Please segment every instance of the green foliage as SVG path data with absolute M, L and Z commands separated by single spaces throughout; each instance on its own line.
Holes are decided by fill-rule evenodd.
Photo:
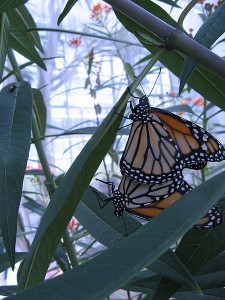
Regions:
M 21 272 L 19 280 L 20 288 L 24 288 L 35 283 L 37 283 L 43 280 L 55 250 L 66 227 L 73 214 L 80 199 L 85 190 L 96 171 L 100 163 L 106 154 L 115 137 L 122 118 L 113 112 L 116 111 L 121 114 L 123 113 L 129 93 L 125 92 L 123 97 L 111 111 L 102 123 L 98 129 L 79 155 L 61 181 L 59 186 L 54 194 L 50 203 L 43 217 L 34 240 L 29 254 L 26 259 Z
M 151 264 L 158 258 L 192 226 L 224 193 L 225 188 L 222 184 L 225 178 L 224 172 L 198 187 L 194 190 L 187 194 L 179 201 L 162 212 L 161 214 L 132 234 L 91 260 L 79 266 L 75 269 L 53 279 L 32 287 L 11 298 L 20 299 L 36 299 L 37 297 L 44 296 L 51 300 L 56 296 L 84 299 L 103 299 L 109 294 L 124 284 L 145 267 Z M 69 286 L 70 297 L 67 289 L 60 288 L 65 284 Z M 209 249 L 205 249 L 206 254 Z
M 225 109 L 225 104 L 224 100 L 225 92 L 224 80 L 210 71 L 205 69 L 201 65 L 194 70 L 190 79 L 189 80 L 189 84 L 192 88 L 198 92 L 204 97 L 223 109 Z M 163 46 L 163 41 L 160 41 L 154 34 L 149 32 L 145 29 L 137 22 L 125 15 L 116 11 L 116 15 L 125 28 L 130 31 L 139 39 L 143 46 L 147 49 L 153 54 L 157 53 L 159 51 L 157 47 L 151 46 L 150 47 L 148 39 L 147 42 L 143 41 L 143 37 L 140 38 L 140 32 L 144 33 L 150 38 L 154 40 L 158 43 L 161 42 Z M 174 51 L 168 51 L 159 59 L 162 64 L 166 66 L 169 70 L 179 77 L 181 72 L 184 61 L 184 56 L 180 52 Z M 161 8 L 152 1 L 138 0 L 133 0 L 132 2 L 136 3 L 165 22 L 172 26 L 177 27 L 176 22 Z
M 29 60 L 35 63 L 45 70 L 46 68 L 44 63 L 38 52 L 35 47 L 36 45 L 42 51 L 42 47 L 40 43 L 39 37 L 37 33 L 26 33 L 26 29 L 27 30 L 35 24 L 31 16 L 25 7 L 20 7 L 20 8 L 10 11 L 7 14 L 10 24 L 10 39 L 9 43 L 10 47 L 14 49 Z
M 225 31 L 225 3 L 222 3 L 217 9 L 214 14 L 211 15 L 200 28 L 196 34 L 194 38 L 194 40 L 201 44 L 207 48 L 210 48 L 213 44 Z M 184 61 L 182 69 L 182 71 L 180 79 L 180 84 L 179 93 L 181 93 L 186 83 L 191 75 L 197 64 L 197 62 L 187 57 Z
M 1 171 L 0 176 L 0 191 L 1 195 L 0 202 L 0 227 L 2 236 L 8 256 L 9 256 L 12 268 L 14 268 L 15 258 L 15 248 L 18 210 L 21 198 L 23 180 L 30 147 L 31 129 L 32 103 L 31 86 L 26 82 L 20 82 L 7 85 L 2 90 L 0 94 L 0 167 Z
M 190 229 L 217 201 L 224 212 L 225 173 L 212 174 L 212 178 L 191 191 L 144 226 L 126 211 L 119 220 L 113 213 L 115 208 L 110 198 L 89 185 L 96 173 L 100 164 L 107 154 L 111 161 L 112 170 L 105 175 L 109 180 L 122 178 L 117 171 L 119 158 L 123 150 L 120 145 L 120 140 L 129 134 L 129 129 L 120 126 L 130 94 L 127 88 L 101 123 L 98 118 L 104 111 L 103 103 L 97 103 L 92 99 L 97 121 L 94 125 L 76 124 L 67 130 L 47 124 L 56 133 L 46 136 L 56 138 L 68 135 L 93 135 L 67 171 L 55 178 L 51 171 L 42 142 L 46 135 L 47 121 L 47 112 L 45 95 L 38 88 L 32 88 L 23 79 L 21 72 L 34 63 L 46 71 L 43 55 L 44 52 L 34 19 L 25 5 L 26 1 L 7 1 L 0 2 L 0 76 L 3 83 L 15 75 L 18 81 L 5 86 L 0 93 L 0 231 L 0 272 L 4 272 L 23 259 L 18 274 L 18 286 L 0 287 L 0 294 L 8 296 L 16 293 L 8 299 L 38 299 L 42 297 L 48 299 L 105 299 L 119 289 L 146 294 L 149 299 L 224 299 L 225 271 L 224 257 L 225 243 L 225 223 L 213 229 L 199 230 Z M 122 52 L 118 45 L 141 47 L 136 41 L 127 43 L 118 39 L 120 30 L 112 31 L 118 26 L 104 27 L 104 15 L 99 17 L 98 22 L 86 26 L 87 32 L 83 33 L 84 37 L 97 39 L 100 32 L 103 40 L 108 40 L 107 48 L 96 49 L 93 43 L 88 41 L 89 48 L 86 54 L 80 51 L 78 60 L 72 63 L 72 74 L 78 70 L 81 63 L 85 65 L 87 78 L 83 86 L 94 98 L 101 89 L 112 88 L 112 94 L 117 90 L 112 79 L 101 82 L 96 66 L 95 54 L 111 53 L 122 62 L 126 75 L 125 87 L 129 85 L 131 93 L 142 94 L 141 90 L 136 90 L 139 84 L 149 72 L 155 72 L 151 69 L 155 62 L 160 62 L 170 71 L 179 77 L 182 69 L 181 82 L 182 90 L 188 79 L 188 90 L 193 89 L 212 102 L 203 105 L 200 116 L 205 128 L 215 112 L 209 111 L 216 105 L 225 110 L 225 80 L 207 66 L 195 66 L 182 50 L 183 44 L 179 50 L 174 46 L 167 50 L 167 40 L 170 36 L 158 36 L 156 32 L 147 30 L 142 18 L 136 16 L 130 5 L 134 3 L 149 12 L 149 19 L 155 16 L 160 20 L 159 27 L 163 24 L 172 30 L 177 28 L 177 23 L 161 6 L 151 1 L 141 0 L 123 1 L 125 11 L 120 6 L 121 2 L 110 0 L 104 2 L 115 5 L 114 10 L 119 22 L 140 41 L 145 51 L 142 57 L 131 62 L 122 58 Z M 38 185 L 42 191 L 23 191 L 25 202 L 24 207 L 41 219 L 31 245 L 27 237 L 34 230 L 26 231 L 20 218 L 19 226 L 22 231 L 16 234 L 18 212 L 21 199 L 24 174 Z M 209 48 L 224 31 L 224 2 L 203 24 L 194 39 Z M 194 117 L 199 116 L 193 105 L 182 102 L 176 103 L 176 96 L 171 97 L 169 111 L 185 113 Z M 37 149 L 39 168 L 25 171 L 30 147 L 32 121 L 32 141 Z M 64 20 L 72 9 L 76 9 L 77 0 L 68 0 L 58 19 L 58 25 Z M 47 273 L 55 268 L 50 262 L 55 262 L 57 267 L 63 273 L 55 278 L 44 281 Z M 16 239 L 22 238 L 27 248 L 27 252 L 15 252 Z M 78 223 L 76 231 L 68 233 L 68 224 L 74 215 Z M 19 66 L 13 53 L 14 49 L 29 61 Z M 89 249 L 98 242 L 107 247 L 90 254 Z M 178 2 L 170 0 L 160 0 L 174 8 L 180 7 Z M 90 234 L 94 243 L 88 246 L 83 238 Z M 49 204 L 37 200 L 47 195 L 50 200 Z M 58 76 L 57 80 L 61 81 L 65 78 L 63 72 L 68 72 L 69 67 Z M 82 256 L 74 245 L 78 246 L 86 255 Z M 9 58 L 12 71 L 5 63 Z M 111 185 L 105 187 L 112 193 Z M 96 174 L 99 178 L 104 175 L 100 172 Z M 133 80 L 138 71 L 140 76 Z M 72 31 L 60 30 L 66 34 Z M 73 146 L 69 145 L 65 152 Z
M 34 109 L 38 124 L 40 134 L 43 136 L 45 135 L 46 128 L 47 112 L 43 97 L 41 91 L 36 89 L 32 89 L 34 102 Z
M 7 52 L 8 51 L 9 33 L 10 29 L 9 28 L 9 22 L 6 14 L 1 14 L 0 19 L 0 78 L 2 78 L 3 71 L 5 63 Z
M 1 0 L 0 7 L 0 13 L 5 12 L 18 7 L 26 3 L 29 0 Z
M 65 6 L 63 11 L 60 15 L 58 19 L 57 24 L 59 25 L 69 12 L 76 3 L 79 0 L 68 0 Z

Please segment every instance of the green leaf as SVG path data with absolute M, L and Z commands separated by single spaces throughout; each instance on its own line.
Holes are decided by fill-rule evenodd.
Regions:
M 197 282 L 188 269 L 184 266 L 175 253 L 171 250 L 165 253 L 162 257 L 152 264 L 151 263 L 150 269 L 163 276 L 169 278 L 185 287 L 185 286 L 188 287 L 197 292 L 200 292 L 201 290 Z
M 112 201 L 108 202 L 104 207 L 100 207 L 101 203 L 98 203 L 98 198 L 104 201 L 107 197 L 96 190 L 89 188 L 84 194 L 76 210 L 75 216 L 79 221 L 96 240 L 108 247 L 113 245 L 120 240 L 134 232 L 141 227 L 141 224 L 127 213 L 123 213 L 123 219 L 119 219 L 113 214 L 114 208 Z M 201 290 L 195 280 L 188 270 L 180 261 L 172 251 L 168 251 L 155 262 L 149 268 L 160 274 L 176 280 L 181 284 L 186 285 L 197 291 Z M 97 198 L 96 192 L 98 194 Z
M 130 96 L 127 90 L 121 98 L 116 106 L 111 111 L 98 128 L 96 132 L 88 142 L 63 178 L 53 196 L 49 205 L 46 210 L 39 226 L 28 256 L 27 257 L 24 263 L 21 271 L 21 275 L 19 280 L 20 288 L 23 288 L 43 280 L 52 257 L 59 242 L 78 204 L 81 197 L 82 196 L 94 175 L 98 167 L 114 140 L 121 121 L 121 116 L 124 111 L 126 102 Z
M 15 247 L 18 211 L 21 198 L 23 181 L 26 166 L 30 148 L 31 128 L 32 106 L 32 97 L 30 84 L 26 82 L 21 82 L 6 85 L 0 93 L 0 171 L 0 196 L 0 228 L 7 253 L 9 257 L 12 268 L 14 267 L 15 259 Z
M 194 275 L 209 262 L 213 259 L 219 254 L 225 250 L 225 223 L 223 223 L 219 226 L 208 230 L 192 230 L 183 237 L 176 251 L 176 253 L 181 260 L 189 269 Z
M 225 223 L 222 223 L 221 225 L 215 228 L 204 230 L 192 230 L 187 233 L 182 239 L 176 251 L 177 255 L 185 266 L 189 269 L 192 274 L 196 274 L 202 268 L 219 254 L 225 250 Z M 181 286 L 175 283 L 168 279 L 164 278 L 163 277 L 153 299 L 167 299 L 173 295 Z M 170 286 L 170 289 L 167 287 Z M 207 197 L 205 200 L 207 201 Z
M 27 2 L 29 1 L 27 0 L 1 0 L 0 3 L 0 13 L 6 12 L 7 11 L 18 7 L 26 3 Z
M 177 300 L 191 300 L 189 299 L 194 300 L 223 300 L 224 298 L 224 296 L 220 297 L 221 296 L 209 295 L 198 295 L 193 293 L 187 292 L 184 292 L 177 294 L 176 297 Z
M 83 195 L 75 213 L 75 216 L 79 221 L 94 238 L 104 245 L 108 247 L 113 245 L 124 237 L 134 232 L 142 226 L 141 224 L 128 214 L 124 212 L 123 218 L 118 219 L 113 213 L 114 207 L 111 200 L 108 204 L 103 207 L 99 206 L 104 204 L 98 202 L 98 196 L 104 201 L 107 197 L 95 189 L 89 187 Z M 92 225 L 95 224 L 95 226 Z
M 204 97 L 212 102 L 216 105 L 225 110 L 225 89 L 224 80 L 220 78 L 220 77 L 200 66 L 194 70 L 194 71 L 189 81 L 189 85 Z M 175 51 L 171 51 L 163 54 L 160 58 L 160 62 L 165 66 L 179 78 L 181 71 L 184 59 L 183 55 Z M 132 2 L 136 3 L 145 9 L 161 19 L 165 22 L 174 27 L 177 27 L 177 24 L 165 11 L 152 1 L 148 2 L 144 0 L 133 0 Z M 117 17 L 122 24 L 139 39 L 140 35 L 140 32 L 142 32 L 149 36 L 149 37 L 159 41 L 159 40 L 155 35 L 151 34 L 140 25 L 123 14 L 115 11 Z M 143 46 L 153 54 L 159 51 L 157 47 L 152 47 L 148 45 L 143 44 Z
M 9 299 L 25 300 L 28 299 L 40 299 L 41 296 L 51 300 L 60 297 L 64 299 L 68 297 L 75 299 L 104 299 L 111 293 L 125 284 L 141 270 L 155 261 L 192 226 L 205 214 L 208 209 L 225 193 L 225 187 L 223 183 L 225 179 L 225 172 L 221 173 L 195 189 L 189 192 L 165 210 L 159 215 L 135 232 L 112 247 L 85 263 L 80 265 L 75 269 L 67 272 L 62 275 L 29 288 Z M 44 257 L 42 255 L 42 262 Z
M 88 67 L 87 74 L 90 75 L 92 69 L 94 57 L 94 49 L 92 48 L 89 53 L 88 56 Z
M 198 275 L 203 275 L 212 273 L 216 272 L 223 271 L 225 270 L 225 254 L 223 251 L 222 253 L 218 255 L 212 260 L 207 263 L 198 273 Z
M 32 16 L 28 10 L 25 5 L 24 5 L 8 12 L 7 11 L 8 18 L 9 16 L 10 23 L 16 24 L 17 29 L 26 34 L 27 37 L 33 45 L 37 47 L 42 53 L 44 52 L 41 43 L 38 31 L 27 32 L 25 32 L 31 28 L 34 29 L 36 28 L 36 25 Z
M 169 0 L 159 0 L 160 2 L 170 5 L 170 6 L 179 8 L 181 7 L 177 5 L 175 1 Z
M 9 21 L 6 14 L 5 15 L 4 13 L 0 15 L 0 79 L 2 78 L 6 57 L 8 50 L 9 34 L 10 30 L 9 25 Z
M 10 42 L 10 47 L 14 49 L 22 55 L 31 61 L 36 63 L 39 66 L 45 70 L 46 70 L 45 63 L 44 65 L 43 61 L 35 47 L 34 44 L 36 44 L 36 38 L 34 43 L 34 36 L 32 35 L 26 34 L 24 30 L 27 26 L 26 22 L 28 18 L 23 18 L 23 14 L 22 16 L 20 10 L 17 10 L 13 13 L 17 14 L 17 18 L 11 12 L 7 13 L 7 15 L 9 19 L 11 32 L 10 35 L 9 44 Z
M 43 69 L 46 70 L 45 64 L 44 64 L 42 59 L 37 51 L 33 46 L 32 44 L 27 38 L 25 34 L 21 32 L 17 32 L 17 34 L 14 30 L 13 34 L 11 31 L 10 40 L 10 47 L 17 51 L 19 53 L 23 56 L 30 60 L 31 62 L 35 63 Z
M 224 287 L 225 285 L 225 271 L 223 270 L 224 271 L 220 271 L 207 274 L 203 275 L 196 276 L 196 279 L 198 283 L 202 288 L 203 289 L 208 289 L 213 288 Z
M 17 289 L 17 285 L 12 286 L 6 285 L 8 286 L 0 286 L 0 295 L 5 296 L 10 296 L 16 293 Z
M 225 31 L 225 2 L 218 7 L 215 11 L 204 23 L 200 28 L 193 39 L 196 41 L 207 48 L 211 48 L 210 47 Z M 197 62 L 192 59 L 188 57 L 184 59 L 180 81 L 179 93 L 181 93 L 186 83 L 191 75 L 197 64 Z M 207 96 L 206 99 L 208 99 Z
M 41 91 L 37 89 L 32 89 L 33 96 L 34 102 L 34 109 L 37 120 L 38 125 L 40 133 L 43 137 L 45 135 L 46 127 L 47 116 L 47 112 L 45 104 Z
M 8 256 L 6 253 L 0 253 L 0 273 L 6 270 L 10 267 L 10 264 Z M 27 254 L 26 252 L 16 252 L 15 255 L 15 262 L 18 262 L 25 258 Z
M 60 15 L 57 22 L 57 25 L 59 25 L 69 12 L 76 3 L 79 0 L 68 0 L 64 8 L 62 13 Z
M 159 281 L 161 277 L 160 275 L 156 274 L 153 272 L 144 270 L 144 271 L 139 272 L 137 276 L 136 276 L 131 280 L 124 286 L 122 288 L 127 290 L 130 291 L 139 292 L 148 294 L 149 298 L 153 293 L 156 288 L 157 288 Z
M 195 41 L 207 48 L 211 48 L 210 47 L 225 31 L 225 3 L 222 3 L 200 28 L 196 34 L 194 38 Z M 181 93 L 185 85 L 192 73 L 194 69 L 197 65 L 197 62 L 192 59 L 188 57 L 184 59 L 180 81 L 179 93 Z

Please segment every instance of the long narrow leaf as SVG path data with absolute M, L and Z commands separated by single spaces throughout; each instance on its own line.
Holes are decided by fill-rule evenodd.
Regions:
M 91 235 L 101 243 L 108 247 L 113 245 L 120 240 L 132 233 L 141 228 L 141 224 L 127 213 L 124 212 L 123 219 L 119 219 L 113 214 L 114 208 L 112 202 L 107 203 L 103 208 L 100 207 L 96 196 L 91 188 L 88 188 L 84 194 L 78 206 L 75 216 Z M 186 268 L 173 251 L 169 250 L 152 264 L 149 268 L 157 273 L 174 280 L 180 284 L 191 287 L 194 291 L 199 291 L 200 289 L 197 283 L 187 268 Z M 104 195 L 98 192 L 98 196 L 103 200 L 107 198 Z
M 0 256 L 0 273 L 7 270 L 10 266 L 10 264 L 8 256 L 6 253 L 1 253 Z M 25 258 L 27 254 L 26 252 L 16 252 L 15 255 L 15 262 L 18 262 Z
M 75 269 L 53 279 L 29 288 L 15 296 L 8 299 L 39 299 L 43 297 L 50 299 L 60 298 L 65 299 L 104 299 L 111 293 L 125 284 L 128 280 L 132 278 L 141 270 L 155 261 L 159 257 L 200 218 L 204 215 L 209 208 L 222 196 L 225 191 L 225 187 L 223 183 L 225 179 L 225 171 L 185 195 L 178 201 L 165 210 L 151 221 L 125 239 L 88 262 L 79 266 Z
M 37 51 L 30 41 L 29 41 L 24 33 L 20 32 L 14 32 L 16 31 L 12 32 L 11 31 L 10 40 L 10 47 L 17 51 L 19 53 L 23 56 L 30 60 L 31 62 L 35 63 L 43 69 L 46 70 L 45 64 L 44 64 L 42 59 Z
M 0 13 L 5 12 L 9 10 L 13 9 L 22 5 L 26 3 L 29 0 L 1 0 L 0 3 Z
M 185 235 L 182 239 L 176 251 L 177 255 L 180 259 L 186 266 L 190 270 L 192 274 L 198 273 L 206 264 L 212 260 L 219 254 L 225 250 L 225 223 L 222 223 L 221 225 L 215 228 L 204 230 L 192 230 Z M 154 295 L 153 299 L 167 299 L 173 295 L 177 291 L 182 287 L 180 285 L 166 278 L 162 278 L 159 286 Z M 170 285 L 170 289 L 166 288 Z
M 57 24 L 59 25 L 69 12 L 76 3 L 79 0 L 68 0 L 65 7 L 64 7 L 63 11 L 60 15 L 58 19 Z
M 9 26 L 9 22 L 6 14 L 4 13 L 0 15 L 0 80 L 2 77 L 3 71 L 7 53 L 8 52 L 9 34 L 10 31 Z
M 32 16 L 28 10 L 25 5 L 24 5 L 8 12 L 7 11 L 8 18 L 9 16 L 10 23 L 15 22 L 18 29 L 19 29 L 26 34 L 27 37 L 33 45 L 37 47 L 42 53 L 44 52 L 42 47 L 39 35 L 37 31 L 28 32 L 26 33 L 27 30 L 31 28 L 36 28 L 36 25 Z
M 98 202 L 98 199 L 96 195 L 93 190 L 89 187 L 85 192 L 78 206 L 76 211 L 75 216 L 79 221 L 87 230 L 94 238 L 104 245 L 108 247 L 113 245 L 141 227 L 142 225 L 127 213 L 124 213 L 124 217 L 119 219 L 113 214 L 114 208 L 112 202 L 107 203 L 107 205 L 101 208 Z M 98 191 L 98 196 L 102 198 L 102 199 L 106 199 L 105 195 L 99 192 Z M 93 228 L 93 223 L 95 225 Z
M 188 287 L 197 292 L 200 292 L 201 290 L 197 282 L 185 265 L 181 262 L 175 253 L 171 250 L 165 253 L 161 258 L 157 260 L 150 266 L 151 270 L 155 271 L 155 272 L 180 284 L 185 287 Z
M 10 13 L 7 13 L 10 23 L 10 31 L 11 29 L 10 36 L 10 47 L 14 49 L 22 55 L 33 62 L 34 62 L 38 65 L 43 69 L 46 70 L 46 68 L 42 58 L 40 56 L 34 45 L 34 43 L 33 39 L 31 40 L 30 36 L 27 35 L 24 30 L 24 26 L 23 19 L 21 21 L 22 16 L 21 15 L 17 16 L 17 18 L 9 12 Z
M 0 196 L 0 227 L 6 250 L 10 260 L 11 266 L 14 267 L 15 257 L 15 247 L 18 211 L 21 198 L 23 180 L 30 148 L 31 128 L 32 106 L 32 97 L 30 84 L 26 82 L 21 82 L 8 85 L 1 90 L 0 95 Z
M 222 3 L 216 10 L 206 21 L 200 28 L 193 39 L 196 41 L 207 48 L 210 48 L 213 44 L 225 31 L 225 3 Z M 179 93 L 181 93 L 186 83 L 191 75 L 197 64 L 197 62 L 192 59 L 188 57 L 184 59 L 180 81 Z
M 47 111 L 45 103 L 41 91 L 36 89 L 32 89 L 34 102 L 34 109 L 37 120 L 40 133 L 43 137 L 45 134 L 47 118 Z
M 81 197 L 85 191 L 90 181 L 94 175 L 98 167 L 114 140 L 122 118 L 117 114 L 123 114 L 126 102 L 130 96 L 127 90 L 116 105 L 111 111 L 84 148 L 61 181 L 59 186 L 54 194 L 50 203 L 46 210 L 38 229 L 29 254 L 23 265 L 22 271 L 19 280 L 20 288 L 24 288 L 28 286 L 39 282 L 43 280 L 49 264 L 62 235 L 78 204 Z

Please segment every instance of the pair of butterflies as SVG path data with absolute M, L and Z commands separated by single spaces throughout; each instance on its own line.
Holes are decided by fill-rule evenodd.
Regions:
M 113 197 L 106 200 L 113 201 L 115 208 L 115 216 L 120 217 L 125 211 L 148 220 L 156 216 L 164 209 L 179 199 L 183 195 L 192 189 L 183 178 L 182 170 L 185 168 L 196 169 L 196 170 L 204 168 L 208 162 L 217 162 L 225 159 L 225 149 L 218 140 L 202 128 L 191 122 L 169 112 L 158 108 L 151 107 L 146 95 L 139 99 L 139 103 L 134 108 L 131 104 L 131 115 L 128 117 L 133 121 L 127 143 L 120 162 L 120 166 L 123 177 L 117 190 L 113 183 L 109 183 L 112 187 Z M 219 225 L 223 220 L 222 213 L 215 205 L 204 217 L 197 222 L 194 228 L 210 228 Z

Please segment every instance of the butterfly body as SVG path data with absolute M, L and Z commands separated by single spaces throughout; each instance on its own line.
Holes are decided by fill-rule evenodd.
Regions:
M 124 174 L 117 190 L 113 184 L 112 189 L 113 196 L 114 197 L 110 198 L 113 202 L 115 209 L 114 213 L 117 217 L 121 217 L 123 213 L 127 208 L 131 206 L 138 207 L 145 207 L 151 204 L 159 202 L 170 197 L 170 200 L 166 200 L 171 204 L 175 201 L 173 200 L 179 198 L 192 188 L 184 181 L 182 176 L 179 177 L 162 184 L 157 184 L 153 185 L 143 184 L 133 180 Z
M 181 177 L 172 181 L 167 182 L 160 185 L 156 184 L 156 185 L 141 184 L 124 175 L 119 185 L 118 189 L 115 189 L 115 186 L 112 187 L 113 197 L 107 200 L 112 200 L 115 208 L 114 214 L 119 218 L 123 215 L 124 211 L 128 212 L 130 214 L 141 218 L 147 221 L 157 216 L 165 209 L 180 199 L 184 195 L 193 188 Z M 204 217 L 199 220 L 194 226 L 194 228 L 202 229 L 206 229 L 218 226 L 220 224 L 223 222 L 223 217 L 221 211 L 215 206 L 213 206 Z

